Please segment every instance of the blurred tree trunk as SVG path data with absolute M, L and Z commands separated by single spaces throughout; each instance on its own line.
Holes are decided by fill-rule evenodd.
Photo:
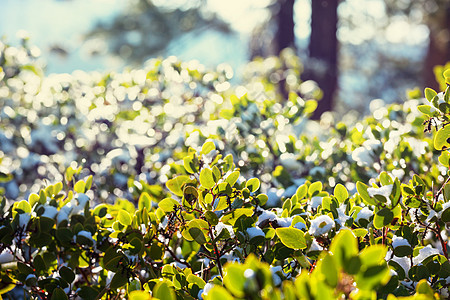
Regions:
M 274 18 L 276 25 L 276 30 L 274 38 L 276 55 L 280 55 L 283 49 L 290 47 L 295 49 L 294 18 L 294 6 L 295 0 L 278 0 L 276 13 L 274 14 Z M 289 92 L 286 86 L 286 79 L 283 75 L 278 84 L 278 88 L 279 92 L 282 96 L 285 101 L 289 98 Z
M 267 57 L 273 55 L 279 55 L 284 48 L 290 47 L 295 48 L 294 19 L 294 6 L 295 0 L 277 0 L 268 6 L 271 16 L 269 22 L 263 24 L 254 29 L 250 43 L 251 58 L 260 57 Z
M 425 62 L 425 86 L 437 90 L 439 89 L 439 85 L 436 80 L 433 70 L 434 66 L 439 65 L 444 65 L 450 61 L 450 3 L 446 3 L 445 6 L 439 9 L 441 13 L 437 15 L 429 21 L 429 44 Z
M 275 54 L 279 55 L 282 50 L 288 47 L 295 48 L 295 42 L 294 25 L 295 27 L 294 18 L 294 6 L 295 0 L 279 0 L 277 10 L 275 17 L 277 28 L 275 36 L 276 49 L 277 53 Z
M 338 20 L 337 11 L 339 0 L 311 0 L 311 7 L 312 11 L 311 20 L 311 34 L 309 48 L 309 67 L 305 70 L 304 79 L 310 79 L 316 81 L 323 92 L 323 97 L 319 102 L 318 107 L 313 115 L 313 119 L 319 119 L 323 112 L 332 110 L 335 91 L 337 86 L 337 66 L 338 44 L 336 33 Z

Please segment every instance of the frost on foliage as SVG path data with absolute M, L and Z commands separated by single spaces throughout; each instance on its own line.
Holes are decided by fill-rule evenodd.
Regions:
M 407 138 L 406 139 L 406 140 L 409 144 L 413 152 L 414 156 L 419 157 L 422 155 L 424 155 L 426 152 L 426 148 L 428 147 L 428 143 L 424 141 L 411 137 Z
M 235 236 L 235 234 L 232 226 L 231 225 L 227 225 L 222 222 L 219 222 L 215 227 L 216 232 L 216 236 L 220 235 L 220 234 L 224 228 L 225 229 L 229 232 L 231 238 L 234 238 Z
M 323 204 L 322 203 L 323 197 L 318 196 L 314 196 L 313 198 L 312 196 L 310 203 L 310 207 L 313 209 L 317 209 L 319 205 Z
M 297 222 L 293 227 L 301 230 L 306 229 L 306 225 L 302 222 Z
M 272 221 L 276 219 L 277 217 L 277 215 L 273 212 L 267 210 L 261 209 L 262 213 L 259 215 L 258 220 L 256 223 L 257 227 L 258 226 L 262 223 L 266 221 Z
M 411 267 L 411 262 L 409 258 L 410 257 L 398 257 L 394 255 L 393 254 L 392 250 L 389 249 L 386 255 L 385 259 L 387 262 L 392 261 L 393 261 L 399 264 L 404 270 L 406 275 L 408 275 L 408 273 Z
M 356 162 L 361 166 L 371 166 L 375 161 L 376 152 L 380 149 L 382 145 L 380 141 L 372 139 L 364 142 L 363 143 L 362 147 L 359 147 L 355 149 L 352 153 L 352 159 Z
M 261 213 L 260 214 L 256 223 L 256 226 L 264 225 L 268 222 L 270 221 L 272 222 L 276 222 L 277 226 L 280 227 L 287 227 L 291 226 L 292 222 L 292 217 L 286 217 L 284 218 L 280 217 L 275 213 L 274 212 L 262 209 L 257 210 Z
M 407 246 L 411 247 L 411 246 L 408 241 L 402 237 L 396 236 L 394 235 L 392 239 L 392 247 L 395 248 L 399 246 Z
M 31 215 L 28 213 L 23 213 L 19 214 L 19 227 L 24 228 L 27 226 L 31 218 Z
M 90 200 L 88 196 L 84 193 L 80 193 L 68 203 L 60 209 L 57 215 L 56 219 L 58 224 L 65 220 L 67 220 L 68 221 L 70 216 L 76 214 L 84 214 L 84 210 L 85 206 L 88 202 Z
M 361 219 L 369 220 L 372 215 L 373 217 L 373 211 L 368 208 L 369 207 L 363 207 L 358 213 L 355 219 L 355 222 L 359 222 L 360 218 Z
M 345 214 L 346 209 L 346 205 L 345 204 L 341 204 L 337 209 L 338 214 L 338 218 L 336 219 L 335 219 L 338 224 L 342 226 L 345 224 L 345 223 L 350 217 Z
M 282 282 L 281 278 L 280 277 L 277 273 L 281 272 L 284 276 L 285 275 L 284 270 L 283 272 L 282 266 L 270 266 L 270 270 L 272 275 L 273 283 L 276 286 L 280 285 Z
M 250 239 L 254 238 L 255 237 L 260 236 L 265 237 L 265 235 L 262 229 L 258 227 L 249 227 L 251 228 L 247 228 L 246 232 L 248 233 Z
M 439 251 L 431 246 L 432 245 L 427 245 L 427 246 L 419 250 L 419 254 L 417 256 L 413 257 L 413 264 L 416 265 L 420 263 L 428 257 L 437 254 L 439 254 Z
M 327 215 L 321 215 L 311 221 L 311 224 L 309 229 L 309 233 L 314 236 L 320 236 L 329 232 L 335 225 L 334 221 Z
M 322 251 L 323 249 L 323 247 L 318 244 L 316 240 L 317 239 L 313 239 L 313 240 L 310 247 L 309 246 L 308 252 L 315 251 Z
M 91 232 L 90 232 L 83 230 L 77 233 L 79 234 L 76 235 L 84 237 L 92 241 L 93 242 L 94 242 L 94 238 L 93 240 L 92 236 Z
M 8 263 L 13 261 L 15 260 L 14 256 L 11 252 L 10 250 L 6 249 L 1 253 L 0 254 L 0 264 Z
M 405 175 L 405 171 L 402 169 L 395 169 L 391 171 L 392 176 L 399 179 L 399 180 L 403 180 L 402 179 Z
M 429 213 L 426 220 L 425 219 L 425 223 L 429 223 L 435 216 L 438 216 L 438 213 L 435 211 L 431 209 L 429 212 Z
M 445 203 L 442 205 L 442 210 L 438 212 L 438 217 L 440 218 L 442 217 L 442 213 L 448 208 L 450 207 L 450 201 Z
M 393 188 L 393 184 L 389 184 L 391 185 L 386 185 L 379 188 L 376 188 L 372 187 L 367 189 L 367 191 L 371 197 L 375 197 L 373 196 L 378 195 L 384 196 L 388 201 L 390 196 Z
M 318 166 L 316 166 L 311 169 L 310 168 L 309 174 L 312 176 L 325 176 L 326 174 L 326 169 L 324 167 Z
M 40 216 L 45 217 L 52 219 L 54 219 L 58 212 L 57 208 L 53 206 L 47 205 L 46 207 L 45 205 L 45 210 L 43 214 Z
M 204 287 L 204 288 L 199 291 L 198 296 L 199 299 L 202 299 L 202 295 L 207 295 L 210 290 L 214 287 L 214 284 L 208 282 Z
M 283 153 L 280 157 L 280 161 L 284 168 L 285 168 L 288 170 L 297 171 L 302 168 L 302 164 L 297 160 L 296 156 L 292 153 Z

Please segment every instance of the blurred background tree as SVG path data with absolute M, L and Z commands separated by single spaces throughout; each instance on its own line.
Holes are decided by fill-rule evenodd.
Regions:
M 183 1 L 175 6 L 168 1 L 165 5 L 155 5 L 153 1 L 143 0 L 128 1 L 126 9 L 120 13 L 110 22 L 98 23 L 95 28 L 86 34 L 86 40 L 98 39 L 102 39 L 107 41 L 109 52 L 119 56 L 123 59 L 133 63 L 141 64 L 150 57 L 159 55 L 163 55 L 170 42 L 184 34 L 191 32 L 198 32 L 206 30 L 212 30 L 227 33 L 231 32 L 228 24 L 215 14 L 201 8 L 206 6 L 205 0 L 189 1 Z
M 433 69 L 435 65 L 443 65 L 450 60 L 450 1 L 446 0 L 406 0 L 400 1 L 390 0 L 386 0 L 387 15 L 392 18 L 404 18 L 425 23 L 429 29 L 428 48 L 423 69 L 424 76 L 423 81 L 424 85 L 438 89 L 439 85 L 436 81 Z
M 355 109 L 361 112 L 367 111 L 369 100 L 382 97 L 386 102 L 401 101 L 405 98 L 404 90 L 417 86 L 433 85 L 432 66 L 445 63 L 449 59 L 449 13 L 450 0 L 230 0 L 226 2 L 218 0 L 125 0 L 76 0 L 68 1 L 46 0 L 24 0 L 19 3 L 11 0 L 5 0 L 3 7 L 9 12 L 0 22 L 1 34 L 13 35 L 20 28 L 30 31 L 31 41 L 42 49 L 44 58 L 49 62 L 47 72 L 70 72 L 76 69 L 89 70 L 119 69 L 125 66 L 137 67 L 150 57 L 176 55 L 185 61 L 194 58 L 205 64 L 229 63 L 236 69 L 244 65 L 251 57 L 277 55 L 285 47 L 292 47 L 302 60 L 304 67 L 303 80 L 312 79 L 318 82 L 324 92 L 316 118 L 324 111 L 332 109 L 340 113 Z

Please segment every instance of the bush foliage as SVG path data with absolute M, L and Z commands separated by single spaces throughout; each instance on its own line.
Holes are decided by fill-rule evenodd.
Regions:
M 150 60 L 144 69 L 105 74 L 80 72 L 45 76 L 25 40 L 20 48 L 0 43 L 0 180 L 1 184 L 0 227 L 0 293 L 10 297 L 42 299 L 151 299 L 378 299 L 414 298 L 435 299 L 448 297 L 450 270 L 447 251 L 450 216 L 449 152 L 450 72 L 442 70 L 442 92 L 425 89 L 425 99 L 418 90 L 410 93 L 412 100 L 388 106 L 378 99 L 370 103 L 372 114 L 359 121 L 350 113 L 339 120 L 329 113 L 318 122 L 307 119 L 316 108 L 321 92 L 313 82 L 299 80 L 302 67 L 297 57 L 287 50 L 280 56 L 254 61 L 248 65 L 240 85 L 233 78 L 233 72 L 226 64 L 209 71 L 196 62 L 181 62 L 174 58 Z

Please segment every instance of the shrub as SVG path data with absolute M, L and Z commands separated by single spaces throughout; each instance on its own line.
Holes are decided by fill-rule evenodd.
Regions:
M 27 46 L 17 49 L 2 44 L 0 94 L 4 103 L 0 117 L 2 161 L 1 177 L 5 188 L 0 214 L 0 293 L 19 293 L 39 299 L 157 298 L 162 299 L 262 299 L 331 299 L 343 297 L 352 299 L 409 297 L 431 299 L 447 296 L 450 273 L 447 248 L 450 207 L 448 136 L 449 88 L 439 94 L 430 89 L 425 89 L 425 98 L 387 107 L 379 101 L 371 103 L 373 114 L 354 124 L 346 119 L 336 123 L 333 116 L 323 117 L 320 124 L 307 120 L 317 103 L 309 98 L 321 94 L 311 82 L 297 82 L 301 67 L 295 56 L 286 51 L 282 57 L 251 63 L 248 77 L 241 86 L 232 86 L 232 70 L 222 65 L 215 71 L 207 71 L 197 64 L 180 62 L 173 58 L 151 61 L 146 69 L 107 75 L 78 73 L 44 77 L 34 64 L 16 59 L 27 52 Z M 278 87 L 284 75 L 289 99 L 279 99 Z M 448 71 L 443 76 L 448 86 L 450 79 Z M 434 138 L 427 132 L 435 130 Z

